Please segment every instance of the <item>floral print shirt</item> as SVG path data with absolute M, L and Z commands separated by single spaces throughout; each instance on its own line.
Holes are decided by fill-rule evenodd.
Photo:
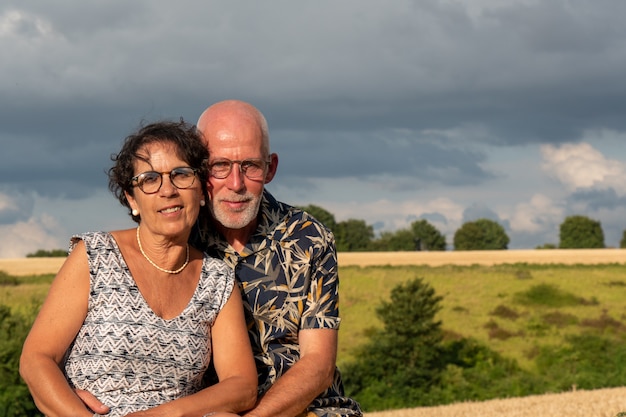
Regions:
M 298 331 L 302 329 L 338 329 L 340 322 L 338 306 L 338 270 L 334 236 L 324 225 L 302 210 L 277 201 L 269 192 L 264 191 L 259 216 L 259 226 L 241 253 L 237 253 L 222 236 L 209 227 L 203 227 L 194 238 L 194 244 L 211 255 L 223 260 L 233 268 L 243 296 L 246 318 L 259 376 L 259 395 L 263 394 L 271 385 L 299 359 Z M 362 416 L 358 403 L 345 396 L 339 370 L 335 371 L 334 383 L 309 406 L 308 411 L 320 416 Z

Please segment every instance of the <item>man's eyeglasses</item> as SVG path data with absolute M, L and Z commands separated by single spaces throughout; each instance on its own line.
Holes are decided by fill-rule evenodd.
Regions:
M 197 170 L 190 167 L 179 167 L 167 172 L 162 172 L 150 171 L 144 172 L 132 178 L 134 185 L 138 187 L 146 194 L 152 194 L 159 191 L 163 182 L 163 175 L 168 175 L 172 184 L 179 189 L 187 189 L 193 186 L 196 176 Z
M 209 163 L 209 174 L 218 179 L 223 179 L 229 176 L 235 163 L 239 165 L 240 172 L 244 174 L 248 178 L 252 180 L 256 180 L 264 177 L 266 165 L 270 162 L 260 159 L 231 160 L 229 159 L 219 159 Z

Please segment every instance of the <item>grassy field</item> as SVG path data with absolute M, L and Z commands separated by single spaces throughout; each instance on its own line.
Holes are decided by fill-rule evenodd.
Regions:
M 622 331 L 619 324 L 626 321 L 626 250 L 607 249 L 603 250 L 560 250 L 461 252 L 340 253 L 341 299 L 342 326 L 340 332 L 339 363 L 349 361 L 352 348 L 365 341 L 368 328 L 379 325 L 373 311 L 396 284 L 419 276 L 430 284 L 443 299 L 440 317 L 447 331 L 465 336 L 471 336 L 488 343 L 490 347 L 518 360 L 522 366 L 531 367 L 529 358 L 537 344 L 558 343 L 565 334 L 581 331 L 586 326 L 605 333 Z M 626 411 L 626 388 L 591 391 L 583 391 L 519 398 L 372 413 L 366 413 L 367 417 L 443 417 L 477 415 L 490 417 L 601 416 L 614 417 L 619 411 Z M 55 274 L 63 259 L 0 260 L 0 270 L 13 275 L 22 275 L 29 284 L 0 287 L 0 303 L 27 308 L 33 295 L 42 299 L 52 276 L 26 277 L 33 274 Z M 544 307 L 519 303 L 531 290 L 544 284 L 580 302 L 558 307 Z
M 571 266 L 555 265 L 508 264 L 489 266 L 396 266 L 368 267 L 346 266 L 341 268 L 341 314 L 343 318 L 339 344 L 339 363 L 351 359 L 351 348 L 365 341 L 368 328 L 379 325 L 375 317 L 375 310 L 382 300 L 387 298 L 391 288 L 414 277 L 421 277 L 435 289 L 436 294 L 443 296 L 442 309 L 438 317 L 443 323 L 443 328 L 450 333 L 478 339 L 504 355 L 515 358 L 522 367 L 531 367 L 530 360 L 538 345 L 557 344 L 568 334 L 578 334 L 584 329 L 602 333 L 621 331 L 621 322 L 626 316 L 626 264 L 586 265 Z M 555 307 L 524 303 L 525 297 L 534 291 L 552 292 L 564 298 L 563 306 Z

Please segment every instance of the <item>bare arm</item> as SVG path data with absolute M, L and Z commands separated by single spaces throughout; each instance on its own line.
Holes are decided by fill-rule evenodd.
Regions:
M 47 297 L 24 344 L 20 361 L 20 374 L 27 384 L 35 402 L 40 411 L 48 416 L 82 416 L 89 417 L 93 415 L 76 395 L 67 382 L 59 366 L 65 353 L 79 330 L 86 316 L 89 293 L 89 268 L 84 243 L 81 241 L 68 257 L 52 283 Z
M 293 417 L 303 412 L 316 397 L 332 384 L 335 368 L 337 349 L 338 331 L 333 329 L 308 329 L 299 331 L 299 341 L 301 353 L 300 359 L 284 374 L 279 378 L 258 402 L 254 409 L 244 415 L 248 417 Z

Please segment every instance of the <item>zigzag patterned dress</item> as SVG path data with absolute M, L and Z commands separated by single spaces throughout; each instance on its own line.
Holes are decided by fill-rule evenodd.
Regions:
M 92 232 L 72 237 L 71 250 L 79 240 L 85 241 L 89 262 L 91 282 L 87 317 L 68 353 L 64 369 L 71 386 L 89 391 L 111 408 L 110 417 L 124 416 L 129 413 L 147 409 L 196 392 L 201 388 L 202 376 L 210 362 L 211 350 L 211 327 L 233 289 L 234 277 L 232 270 L 222 261 L 204 255 L 201 277 L 195 292 L 186 308 L 179 316 L 169 320 L 162 319 L 153 312 L 139 291 L 113 236 L 105 232 Z

